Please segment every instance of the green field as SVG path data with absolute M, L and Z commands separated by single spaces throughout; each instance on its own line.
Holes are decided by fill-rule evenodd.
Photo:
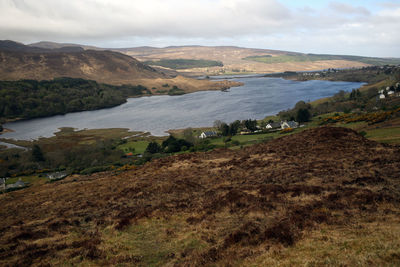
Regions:
M 125 144 L 119 145 L 117 148 L 121 150 L 126 153 L 133 152 L 133 154 L 143 154 L 145 151 L 149 142 L 147 141 L 130 141 Z

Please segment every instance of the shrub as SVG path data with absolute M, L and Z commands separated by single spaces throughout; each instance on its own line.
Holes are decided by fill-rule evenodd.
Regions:
M 286 128 L 282 130 L 279 132 L 282 134 L 293 132 L 295 130 L 292 128 Z
M 145 151 L 151 153 L 151 154 L 158 153 L 162 151 L 162 147 L 157 142 L 153 141 L 154 142 L 150 142 L 147 147 Z

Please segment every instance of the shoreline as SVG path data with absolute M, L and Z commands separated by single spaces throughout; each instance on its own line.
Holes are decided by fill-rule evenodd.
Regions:
M 227 90 L 233 87 L 239 87 L 244 85 L 244 83 L 231 81 L 228 81 L 225 79 L 218 81 L 212 81 L 214 88 L 210 87 L 206 88 L 190 89 L 186 91 L 184 89 L 182 94 L 168 94 L 168 92 L 162 93 L 156 92 L 152 92 L 152 94 L 146 94 L 138 96 L 128 96 L 123 103 L 118 104 L 113 106 L 104 107 L 96 109 L 79 110 L 72 112 L 68 112 L 60 114 L 54 114 L 46 116 L 42 116 L 29 118 L 2 118 L 3 122 L 1 124 L 3 125 L 9 123 L 35 119 L 46 118 L 60 115 L 64 115 L 72 113 L 90 111 L 96 111 L 98 110 L 114 108 L 121 105 L 125 104 L 129 98 L 138 98 L 156 96 L 177 96 L 187 94 L 204 91 L 222 91 Z M 7 129 L 11 132 L 14 130 Z M 6 132 L 4 128 L 3 132 Z M 197 81 L 202 81 L 201 79 Z M 0 132 L 1 137 L 2 132 Z
M 166 136 L 169 134 L 182 131 L 185 128 L 171 128 L 166 130 L 165 130 L 163 135 L 162 136 Z M 30 120 L 44 118 L 52 117 L 57 115 L 51 115 L 53 116 L 39 117 L 41 118 L 23 119 L 19 119 L 17 120 L 15 119 L 9 122 L 14 122 L 26 120 L 28 121 Z M 202 129 L 213 128 L 212 124 L 208 125 L 203 125 L 199 127 L 192 127 L 190 128 L 197 129 Z M 255 76 L 251 75 L 250 78 L 259 78 L 257 77 L 264 78 L 268 78 L 263 76 L 259 75 Z M 140 98 L 146 96 L 146 97 L 157 96 L 155 95 L 145 95 L 138 97 L 134 97 L 136 98 Z M 92 129 L 109 129 L 111 128 L 107 128 L 96 127 Z M 218 90 L 198 90 L 201 91 L 220 91 Z M 319 98 L 315 100 L 311 102 L 318 101 L 325 98 Z M 61 114 L 57 114 L 60 115 L 64 115 L 73 113 L 75 112 L 70 112 L 72 113 Z M 262 118 L 257 119 L 259 120 L 263 120 L 265 116 L 269 116 L 267 115 L 266 115 Z M 9 129 L 7 129 L 11 131 L 4 131 L 7 132 L 13 132 L 13 131 Z M 84 110 L 82 111 L 76 111 L 79 112 L 87 112 Z M 58 132 L 56 130 L 53 134 L 53 135 Z M 154 135 L 150 134 L 153 136 L 159 136 L 161 135 Z M 116 105 L 118 106 L 110 107 L 113 108 L 121 105 Z M 193 92 L 189 92 L 185 94 L 189 94 Z M 91 111 L 97 111 L 95 110 L 88 110 Z M 79 130 L 83 130 L 85 128 L 83 128 Z M 166 95 L 164 94 L 158 94 L 161 95 Z M 96 109 L 99 110 L 103 110 L 101 109 Z M 245 83 L 241 83 L 239 84 L 243 84 Z M 0 134 L 0 138 L 2 137 Z

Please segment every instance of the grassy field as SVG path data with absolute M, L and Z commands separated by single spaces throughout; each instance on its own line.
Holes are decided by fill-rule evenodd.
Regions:
M 29 185 L 40 185 L 50 180 L 47 177 L 35 175 L 30 175 L 28 176 L 21 176 L 12 178 L 8 178 L 6 181 L 6 184 L 12 184 L 16 182 L 21 179 L 24 183 L 29 183 Z
M 110 227 L 103 230 L 103 236 L 106 241 L 103 245 L 103 249 L 109 252 L 107 257 L 112 258 L 117 257 L 135 259 L 140 259 L 138 266 L 162 266 L 166 263 L 166 259 L 175 257 L 176 254 L 183 253 L 194 250 L 201 251 L 206 245 L 196 228 L 186 222 L 187 216 L 173 216 L 167 220 L 162 218 L 142 219 L 136 224 L 129 227 L 123 231 L 118 231 Z
M 269 251 L 251 262 L 243 262 L 243 266 L 345 266 L 398 266 L 400 263 L 400 241 L 398 237 L 400 234 L 400 226 L 398 218 L 391 216 L 385 216 L 386 222 L 381 219 L 374 222 L 362 221 L 344 226 L 332 226 L 326 225 L 317 230 L 307 233 L 307 237 L 292 247 L 275 249 Z
M 249 60 L 259 62 L 270 64 L 275 63 L 297 62 L 317 61 L 324 60 L 330 60 L 334 59 L 330 56 L 317 55 L 295 54 L 286 54 L 288 55 L 271 56 L 265 55 L 267 56 L 253 56 L 244 58 L 245 60 Z
M 117 148 L 125 152 L 125 153 L 132 152 L 134 153 L 132 154 L 143 154 L 146 148 L 149 143 L 148 141 L 130 141 L 125 144 L 119 145 Z
M 373 129 L 369 129 L 364 132 L 366 132 L 366 136 L 365 137 L 372 140 L 377 141 L 384 143 L 396 144 L 400 144 L 400 125 L 399 127 L 381 128 Z
M 377 66 L 391 64 L 400 64 L 400 59 L 390 59 L 378 58 L 366 57 L 352 56 L 330 55 L 306 54 L 286 54 L 284 55 L 272 56 L 268 55 L 262 56 L 252 56 L 244 58 L 244 60 L 248 60 L 270 64 L 276 63 L 299 62 L 312 62 L 316 61 L 337 60 L 344 60 L 355 61 L 363 63 Z

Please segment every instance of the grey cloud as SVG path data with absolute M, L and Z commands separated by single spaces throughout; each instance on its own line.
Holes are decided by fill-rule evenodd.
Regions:
M 151 42 L 161 45 L 196 43 L 201 44 L 225 44 L 293 50 L 314 51 L 329 53 L 333 51 L 342 51 L 346 53 L 373 55 L 383 55 L 390 52 L 400 57 L 400 51 L 394 51 L 399 46 L 400 18 L 400 7 L 394 2 L 386 2 L 379 11 L 372 12 L 365 8 L 337 2 L 330 3 L 326 8 L 305 8 L 292 9 L 275 0 L 130 0 L 39 0 L 0 0 L 0 39 L 12 39 L 24 42 L 47 40 L 70 42 L 89 42 L 93 44 L 119 44 L 144 45 L 155 45 Z
M 370 11 L 367 9 L 363 7 L 359 6 L 353 6 L 348 4 L 337 2 L 331 2 L 329 5 L 330 8 L 336 12 L 344 14 L 351 14 L 351 15 L 355 14 L 362 15 L 367 15 L 365 16 L 371 15 Z

